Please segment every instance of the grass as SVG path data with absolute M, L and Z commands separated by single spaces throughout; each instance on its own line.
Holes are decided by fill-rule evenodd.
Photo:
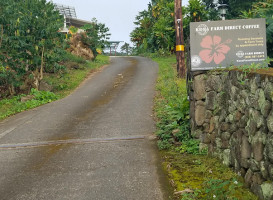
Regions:
M 79 65 L 79 69 L 67 68 L 67 72 L 63 74 L 47 74 L 44 78 L 45 81 L 49 84 L 53 86 L 53 92 L 61 98 L 65 97 L 66 96 L 71 93 L 74 89 L 78 87 L 81 82 L 89 75 L 94 72 L 99 68 L 104 65 L 109 64 L 109 57 L 102 55 L 98 55 L 95 61 L 91 62 L 92 61 L 82 62 L 79 58 L 75 58 L 80 60 L 77 61 L 73 60 L 67 65 L 73 65 L 73 63 L 75 63 Z
M 189 103 L 187 99 L 186 81 L 183 79 L 178 79 L 176 72 L 176 59 L 173 55 L 169 57 L 153 58 L 159 65 L 159 72 L 156 89 L 157 89 L 157 94 L 155 98 L 155 107 L 154 109 L 157 120 L 157 125 L 158 147 L 162 150 L 163 166 L 168 175 L 174 189 L 174 199 L 186 200 L 199 199 L 212 199 L 223 200 L 228 199 L 239 200 L 257 200 L 258 198 L 243 186 L 243 178 L 234 173 L 232 170 L 225 166 L 216 158 L 208 156 L 206 150 L 199 152 L 199 141 L 191 138 L 189 120 Z
M 53 87 L 53 92 L 41 91 L 37 91 L 32 89 L 30 94 L 33 97 L 29 100 L 21 103 L 21 98 L 27 95 L 20 95 L 5 99 L 0 100 L 0 120 L 4 119 L 10 116 L 23 111 L 51 102 L 64 97 L 69 94 L 78 87 L 81 82 L 91 73 L 95 71 L 102 66 L 109 63 L 109 57 L 101 55 L 98 55 L 94 62 L 89 61 L 85 61 L 84 59 L 68 54 L 68 55 L 65 59 L 64 65 L 67 66 L 65 72 L 51 73 L 45 74 L 44 80 Z M 76 65 L 78 66 L 77 70 L 72 67 L 71 66 Z
M 176 60 L 174 56 L 170 56 L 172 57 L 154 58 L 152 59 L 159 64 L 159 72 L 156 89 L 157 93 L 155 100 L 155 112 L 158 120 L 157 127 L 158 128 L 157 135 L 159 138 L 158 145 L 160 149 L 166 149 L 170 148 L 172 144 L 190 140 L 189 125 L 189 103 L 187 99 L 186 85 L 186 81 L 183 79 L 178 79 L 176 75 Z
M 30 95 L 32 96 L 30 100 L 23 102 L 21 102 L 21 98 L 26 96 L 25 94 L 21 95 L 15 96 L 9 99 L 4 99 L 0 101 L 0 119 L 3 119 L 7 117 L 16 113 L 22 112 L 22 111 L 37 107 L 38 106 L 51 102 L 58 99 L 58 96 L 51 92 L 45 91 L 38 91 L 34 89 L 32 89 Z
M 222 200 L 228 199 L 237 200 L 259 200 L 256 196 L 243 186 L 243 178 L 235 173 L 229 168 L 225 166 L 216 158 L 210 156 L 204 155 L 181 154 L 174 151 L 170 150 L 168 151 L 162 151 L 161 154 L 164 159 L 163 164 L 165 171 L 167 171 L 170 180 L 174 189 L 174 199 L 185 200 L 200 199 L 211 200 L 209 199 Z M 187 191 L 187 190 L 192 192 L 188 193 L 182 193 L 182 191 Z

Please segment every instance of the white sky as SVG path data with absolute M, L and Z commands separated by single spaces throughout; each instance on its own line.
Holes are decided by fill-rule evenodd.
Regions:
M 100 22 L 105 24 L 110 30 L 111 36 L 110 40 L 115 41 L 123 41 L 129 43 L 130 41 L 130 34 L 135 27 L 134 23 L 136 15 L 141 11 L 148 8 L 148 4 L 151 0 L 50 0 L 57 3 L 75 7 L 77 16 L 78 20 L 79 19 L 90 21 L 94 17 Z M 182 5 L 187 5 L 189 0 L 182 0 Z

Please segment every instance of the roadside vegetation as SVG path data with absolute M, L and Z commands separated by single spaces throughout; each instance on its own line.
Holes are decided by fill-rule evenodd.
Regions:
M 136 27 L 131 33 L 131 40 L 135 45 L 133 54 L 146 56 L 150 57 L 159 64 L 159 75 L 157 83 L 157 94 L 155 98 L 155 110 L 157 121 L 157 128 L 158 146 L 162 153 L 164 169 L 168 172 L 171 184 L 174 188 L 175 199 L 187 200 L 196 199 L 216 199 L 221 200 L 228 199 L 253 200 L 258 198 L 250 192 L 244 186 L 242 178 L 220 163 L 218 159 L 208 156 L 206 148 L 200 147 L 200 142 L 192 138 L 190 134 L 189 109 L 189 103 L 187 99 L 186 80 L 177 78 L 176 68 L 175 49 L 174 4 L 174 0 L 151 0 L 146 10 L 140 11 L 135 20 Z M 226 19 L 241 19 L 262 17 L 266 19 L 267 49 L 269 57 L 273 57 L 272 41 L 273 37 L 272 4 L 272 0 L 267 0 L 263 1 L 257 0 L 236 1 L 232 0 L 189 0 L 188 6 L 182 6 L 183 20 L 183 31 L 186 50 L 189 45 L 189 36 L 190 32 L 189 27 L 190 22 L 198 22 L 211 20 L 220 20 L 217 8 L 219 4 L 227 4 L 228 9 Z
M 45 82 L 51 86 L 52 88 L 52 92 L 53 92 L 60 98 L 62 98 L 66 96 L 71 93 L 74 89 L 78 87 L 83 80 L 89 75 L 94 72 L 95 72 L 101 67 L 105 65 L 109 64 L 109 57 L 107 56 L 102 55 L 98 55 L 96 59 L 93 61 L 87 61 L 84 59 L 73 55 L 69 55 L 69 59 L 66 64 L 66 69 L 65 73 L 55 74 L 46 74 L 44 78 Z
M 64 63 L 65 68 L 65 72 L 55 74 L 49 73 L 45 73 L 44 78 L 44 83 L 48 87 L 50 87 L 52 91 L 40 91 L 36 89 L 32 88 L 29 94 L 22 94 L 11 96 L 7 98 L 0 100 L 0 120 L 17 113 L 57 100 L 66 96 L 76 89 L 85 78 L 93 72 L 97 71 L 101 67 L 109 63 L 109 57 L 101 55 L 98 55 L 96 60 L 92 62 L 76 56 L 70 54 L 68 59 L 68 61 Z
M 140 12 L 139 13 L 135 20 L 136 28 L 131 33 L 131 40 L 136 46 L 133 53 L 143 55 L 151 53 L 156 53 L 159 55 L 170 55 L 174 53 L 175 43 L 174 11 L 174 0 L 151 0 L 147 9 Z M 217 8 L 218 4 L 227 4 L 228 7 L 226 19 L 234 19 L 257 18 L 261 17 L 266 19 L 267 46 L 268 56 L 273 58 L 273 21 L 272 17 L 273 11 L 272 7 L 273 1 L 271 0 L 246 0 L 242 1 L 232 0 L 189 0 L 188 5 L 182 7 L 183 21 L 183 27 L 184 39 L 186 43 L 186 46 L 189 45 L 189 36 L 190 32 L 189 28 L 190 22 L 196 22 L 212 20 L 220 20 Z
M 155 103 L 155 107 L 156 115 L 158 119 L 157 128 L 158 128 L 157 135 L 159 139 L 158 144 L 159 149 L 168 149 L 174 144 L 181 144 L 182 141 L 184 141 L 183 145 L 187 144 L 192 143 L 191 148 L 196 148 L 198 148 L 198 144 L 194 147 L 195 144 L 192 142 L 189 130 L 189 102 L 187 98 L 186 85 L 185 79 L 180 79 L 176 78 L 175 66 L 176 62 L 175 57 L 171 56 L 172 57 L 156 58 L 152 59 L 157 62 L 160 66 L 156 89 L 157 89 L 157 94 Z
M 109 38 L 109 30 L 104 24 L 100 23 L 94 18 L 91 23 L 82 27 L 85 32 L 81 33 L 77 33 L 77 28 L 71 26 L 68 34 L 61 33 L 64 23 L 64 19 L 56 9 L 52 3 L 45 0 L 28 0 L 24 1 L 11 0 L 7 1 L 0 1 L 0 120 L 13 114 L 50 102 L 65 96 L 75 89 L 88 74 L 99 67 L 108 63 L 108 57 L 100 55 Z
M 199 140 L 193 139 L 190 134 L 189 119 L 189 103 L 187 96 L 186 83 L 184 79 L 178 79 L 176 71 L 176 59 L 174 55 L 167 57 L 154 57 L 153 60 L 159 64 L 159 75 L 156 88 L 157 92 L 155 99 L 155 112 L 157 120 L 157 128 L 158 146 L 161 151 L 163 162 L 163 166 L 169 177 L 170 182 L 174 189 L 174 199 L 184 200 L 199 199 L 213 199 L 222 200 L 226 199 L 239 200 L 257 200 L 258 198 L 249 191 L 243 184 L 243 178 L 236 174 L 230 169 L 222 164 L 218 159 L 207 155 L 207 149 L 200 150 L 200 144 Z

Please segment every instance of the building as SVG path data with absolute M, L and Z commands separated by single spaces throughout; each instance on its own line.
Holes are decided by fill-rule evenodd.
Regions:
M 74 27 L 78 28 L 78 32 L 83 32 L 83 30 L 79 28 L 87 24 L 92 24 L 92 22 L 79 19 L 77 17 L 75 8 L 70 6 L 59 4 L 54 3 L 56 10 L 58 10 L 60 14 L 64 16 L 64 26 L 62 30 L 60 32 L 64 33 L 68 33 L 69 32 L 69 28 L 70 26 L 74 26 Z

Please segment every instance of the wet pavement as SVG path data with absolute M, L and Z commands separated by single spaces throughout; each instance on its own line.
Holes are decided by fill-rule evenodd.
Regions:
M 14 116 L 0 122 L 0 199 L 4 200 L 65 199 L 132 200 L 161 200 L 169 199 L 169 188 L 166 177 L 162 171 L 159 157 L 154 139 L 155 123 L 152 115 L 153 101 L 157 71 L 157 64 L 146 58 L 136 57 L 112 57 L 110 65 L 88 79 L 74 92 L 66 98 Z

